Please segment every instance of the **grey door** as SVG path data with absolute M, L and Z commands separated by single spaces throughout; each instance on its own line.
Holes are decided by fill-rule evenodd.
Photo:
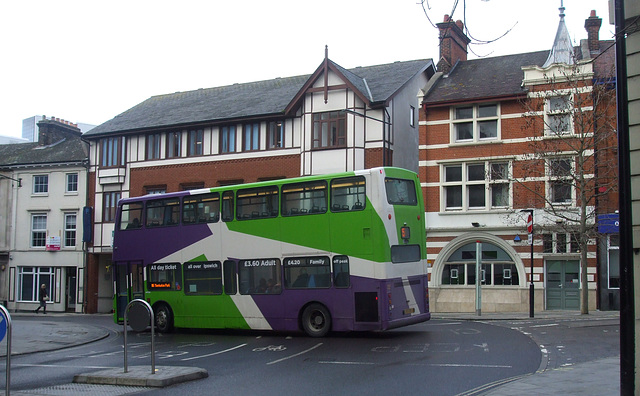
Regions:
M 577 310 L 580 306 L 579 260 L 547 260 L 546 281 L 547 310 Z

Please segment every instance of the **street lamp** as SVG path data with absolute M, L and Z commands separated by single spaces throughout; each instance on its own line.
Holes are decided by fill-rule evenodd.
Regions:
M 530 251 L 530 275 L 529 306 L 529 314 L 530 318 L 534 318 L 534 292 L 533 273 L 534 261 L 533 238 L 533 217 L 534 209 L 523 209 L 519 212 L 525 212 L 529 213 L 527 220 L 527 230 L 529 235 Z
M 18 188 L 22 187 L 22 183 L 21 185 L 22 178 L 15 179 L 5 175 L 1 175 L 0 173 L 0 178 L 5 178 L 10 180 L 15 181 L 18 183 Z

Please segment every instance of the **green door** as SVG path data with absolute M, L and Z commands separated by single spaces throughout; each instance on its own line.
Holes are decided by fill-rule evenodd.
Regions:
M 547 260 L 546 283 L 547 310 L 578 310 L 580 305 L 579 260 Z

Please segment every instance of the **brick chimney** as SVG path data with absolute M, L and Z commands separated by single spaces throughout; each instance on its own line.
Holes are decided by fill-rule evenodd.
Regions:
M 459 20 L 454 23 L 448 15 L 444 15 L 444 21 L 436 25 L 439 30 L 440 52 L 440 57 L 437 66 L 438 72 L 448 73 L 458 60 L 467 61 L 467 46 L 471 40 L 465 35 L 463 22 Z
M 44 116 L 43 119 L 37 123 L 39 136 L 38 139 L 38 144 L 42 146 L 48 146 L 69 137 L 78 137 L 82 135 L 80 128 L 75 124 L 58 118 L 52 117 L 48 119 Z
M 585 20 L 585 28 L 588 34 L 588 44 L 589 50 L 591 54 L 595 54 L 600 53 L 599 40 L 599 31 L 602 23 L 602 19 L 596 16 L 596 11 L 591 9 L 590 17 Z

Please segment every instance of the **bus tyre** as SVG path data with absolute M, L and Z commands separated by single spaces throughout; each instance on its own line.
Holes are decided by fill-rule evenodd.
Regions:
M 159 304 L 155 310 L 155 324 L 158 331 L 162 333 L 167 333 L 173 331 L 173 315 L 171 310 L 168 306 L 164 304 Z
M 302 314 L 302 328 L 310 337 L 323 337 L 328 333 L 331 327 L 331 317 L 327 308 L 323 305 L 314 303 L 305 308 Z

